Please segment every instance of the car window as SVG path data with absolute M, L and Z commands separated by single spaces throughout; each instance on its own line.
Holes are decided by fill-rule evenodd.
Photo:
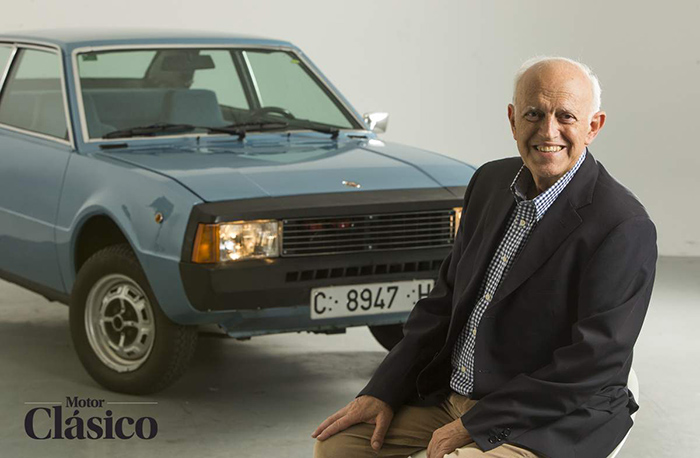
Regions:
M 295 117 L 345 128 L 353 127 L 339 108 L 325 93 L 293 54 L 282 52 L 261 52 L 245 51 L 244 55 L 249 63 L 256 85 L 262 107 L 283 107 L 290 111 Z
M 61 82 L 61 68 L 59 55 L 53 52 L 30 49 L 21 49 L 13 63 L 4 86 L 0 100 L 0 123 L 67 140 L 67 127 Z
M 119 49 L 81 53 L 76 56 L 79 77 L 83 119 L 89 138 L 115 138 L 113 133 L 158 124 L 187 124 L 200 133 L 208 134 L 208 128 L 229 126 L 233 124 L 246 125 L 249 131 L 265 129 L 255 124 L 283 123 L 282 128 L 304 130 L 318 123 L 337 128 L 358 128 L 351 115 L 335 97 L 292 53 L 262 49 L 174 47 L 155 49 Z M 191 131 L 181 133 L 187 136 Z
M 210 56 L 214 64 L 214 68 L 200 69 L 194 71 L 193 82 L 190 88 L 210 90 L 214 92 L 220 104 L 230 107 L 249 109 L 249 105 L 247 100 L 239 77 L 236 71 L 231 52 L 227 50 L 208 50 L 206 51 L 201 51 L 200 55 Z
M 145 50 L 143 51 L 135 51 L 127 53 L 117 51 L 113 52 L 89 53 L 81 54 L 78 60 L 78 66 L 81 77 L 86 78 L 144 78 L 145 75 L 156 53 L 154 50 Z

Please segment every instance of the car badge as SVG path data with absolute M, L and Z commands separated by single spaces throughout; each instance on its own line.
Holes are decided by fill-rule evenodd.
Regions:
M 348 187 L 356 188 L 360 188 L 361 186 L 360 184 L 352 181 L 347 181 L 343 180 L 342 183 L 344 185 Z

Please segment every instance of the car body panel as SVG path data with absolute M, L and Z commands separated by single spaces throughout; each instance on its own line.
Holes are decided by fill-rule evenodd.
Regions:
M 410 151 L 407 158 L 401 157 L 400 147 L 369 147 L 366 139 L 343 139 L 337 142 L 316 134 L 294 134 L 286 135 L 269 134 L 244 142 L 229 141 L 197 146 L 182 145 L 176 148 L 114 150 L 108 154 L 119 160 L 161 173 L 178 181 L 208 202 L 227 200 L 234 196 L 238 198 L 308 194 L 323 192 L 355 192 L 370 190 L 455 186 L 463 184 L 464 176 L 470 174 L 471 168 L 456 161 L 416 150 Z M 343 185 L 343 181 L 352 181 L 361 185 L 360 190 Z M 432 174 L 425 173 L 428 168 Z
M 198 197 L 171 179 L 143 169 L 103 156 L 73 155 L 66 173 L 66 180 L 56 225 L 56 243 L 64 285 L 64 292 L 70 292 L 76 277 L 75 258 L 77 242 L 81 229 L 92 217 L 105 215 L 118 226 L 129 242 L 137 256 L 159 302 L 165 304 L 164 311 L 173 319 L 191 312 L 198 314 L 189 304 L 179 284 L 177 269 L 186 226 L 192 206 L 202 202 Z M 156 212 L 163 214 L 163 222 L 157 223 L 155 219 Z
M 0 269 L 22 277 L 32 278 L 36 282 L 55 289 L 62 289 L 63 283 L 58 268 L 57 253 L 54 242 L 54 226 L 64 175 L 71 153 L 71 147 L 43 138 L 29 136 L 0 128 L 0 157 L 4 165 L 0 169 L 0 227 L 5 228 L 0 233 Z M 43 262 L 34 262 L 40 258 Z

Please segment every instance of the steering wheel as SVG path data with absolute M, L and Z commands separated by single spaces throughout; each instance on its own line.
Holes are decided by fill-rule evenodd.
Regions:
M 288 109 L 280 107 L 274 106 L 266 106 L 268 107 L 263 107 L 256 109 L 250 111 L 250 116 L 253 118 L 261 116 L 267 114 L 274 113 L 279 114 L 288 119 L 295 119 L 295 116 Z

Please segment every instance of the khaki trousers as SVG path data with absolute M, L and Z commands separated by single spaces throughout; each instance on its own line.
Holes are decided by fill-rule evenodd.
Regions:
M 459 418 L 478 402 L 453 392 L 441 405 L 430 407 L 403 406 L 395 415 L 387 432 L 382 448 L 377 452 L 371 448 L 370 441 L 375 425 L 363 423 L 355 425 L 323 441 L 315 441 L 314 458 L 351 458 L 380 457 L 405 458 L 426 448 L 430 441 L 433 431 Z M 483 452 L 474 442 L 445 456 L 445 458 L 472 458 L 476 457 L 489 458 L 539 458 L 537 455 L 528 450 L 508 444 L 501 445 L 487 452 Z

